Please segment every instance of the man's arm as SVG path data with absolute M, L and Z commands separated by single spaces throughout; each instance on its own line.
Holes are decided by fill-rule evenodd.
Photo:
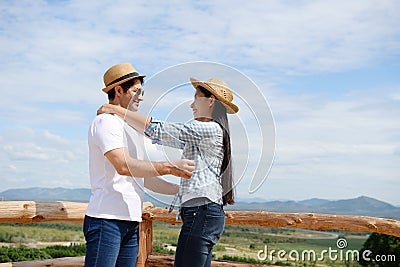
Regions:
M 171 183 L 162 179 L 158 177 L 154 177 L 150 178 L 144 179 L 144 186 L 148 189 L 154 192 L 167 195 L 174 195 L 179 192 L 179 187 L 177 184 Z
M 156 176 L 169 174 L 180 177 L 185 178 L 190 178 L 195 167 L 194 165 L 194 161 L 185 159 L 183 159 L 171 162 L 149 162 L 132 158 L 127 152 L 124 148 L 119 148 L 108 151 L 104 154 L 107 158 L 113 165 L 117 172 L 121 175 L 131 176 L 145 178 L 155 177 Z

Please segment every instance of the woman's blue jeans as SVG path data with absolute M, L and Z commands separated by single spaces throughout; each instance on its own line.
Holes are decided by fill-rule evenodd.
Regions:
M 96 218 L 87 216 L 85 216 L 83 230 L 86 241 L 86 248 L 85 267 L 111 267 L 115 266 L 128 267 L 135 267 L 138 253 L 139 235 L 139 231 L 138 222 L 117 220 Z
M 209 203 L 201 206 L 189 207 L 181 207 L 181 215 L 183 223 L 178 241 L 174 264 L 175 267 L 204 267 L 211 266 L 212 252 L 213 246 L 216 244 L 223 232 L 225 223 L 225 214 L 222 205 L 214 203 Z

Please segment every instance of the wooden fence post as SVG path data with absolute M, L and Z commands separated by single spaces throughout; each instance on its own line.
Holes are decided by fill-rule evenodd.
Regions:
M 148 267 L 147 260 L 149 255 L 152 253 L 153 249 L 153 242 L 152 233 L 153 231 L 152 226 L 152 222 L 151 220 L 143 219 L 139 226 L 139 251 L 138 256 L 137 267 Z

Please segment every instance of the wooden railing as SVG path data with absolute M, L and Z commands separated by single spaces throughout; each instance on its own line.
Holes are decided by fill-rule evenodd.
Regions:
M 358 232 L 375 232 L 400 237 L 400 221 L 391 219 L 362 216 L 334 215 L 326 214 L 302 213 L 251 212 L 245 211 L 226 211 L 226 224 L 231 225 L 243 225 L 260 226 L 278 228 L 282 227 L 287 228 L 303 228 L 319 230 L 327 230 L 331 229 L 340 230 L 346 230 Z M 63 202 L 8 201 L 0 201 L 0 223 L 18 223 L 53 222 L 82 222 L 87 207 L 87 203 Z M 169 213 L 166 208 L 155 207 L 150 203 L 145 203 L 143 209 L 143 221 L 140 225 L 140 248 L 137 267 L 145 267 L 153 266 L 157 267 L 168 266 L 173 266 L 173 256 L 156 255 L 152 253 L 153 244 L 152 235 L 152 222 L 156 221 L 176 224 L 175 217 L 175 212 Z M 36 261 L 9 263 L 0 263 L 0 267 L 12 266 L 21 267 L 32 267 L 57 266 L 62 267 L 83 266 L 84 262 L 84 257 L 75 257 L 73 258 L 63 258 L 40 261 Z M 227 266 L 261 266 L 259 265 L 245 264 L 220 261 L 213 261 L 212 266 Z

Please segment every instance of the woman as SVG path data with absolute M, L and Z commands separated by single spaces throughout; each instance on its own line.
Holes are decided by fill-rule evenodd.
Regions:
M 173 123 L 160 121 L 116 106 L 104 105 L 100 108 L 99 113 L 114 113 L 125 119 L 127 123 L 140 132 L 152 139 L 153 143 L 183 149 L 183 158 L 195 160 L 195 169 L 191 179 L 181 179 L 180 188 L 176 198 L 179 202 L 178 218 L 181 215 L 183 223 L 179 237 L 175 258 L 174 266 L 178 267 L 197 266 L 211 266 L 212 250 L 223 232 L 225 223 L 225 216 L 223 205 L 234 204 L 230 137 L 227 113 L 238 113 L 238 107 L 232 103 L 233 95 L 227 84 L 219 78 L 212 78 L 204 82 L 191 78 L 191 82 L 196 90 L 191 107 L 193 111 L 194 120 L 188 123 Z

